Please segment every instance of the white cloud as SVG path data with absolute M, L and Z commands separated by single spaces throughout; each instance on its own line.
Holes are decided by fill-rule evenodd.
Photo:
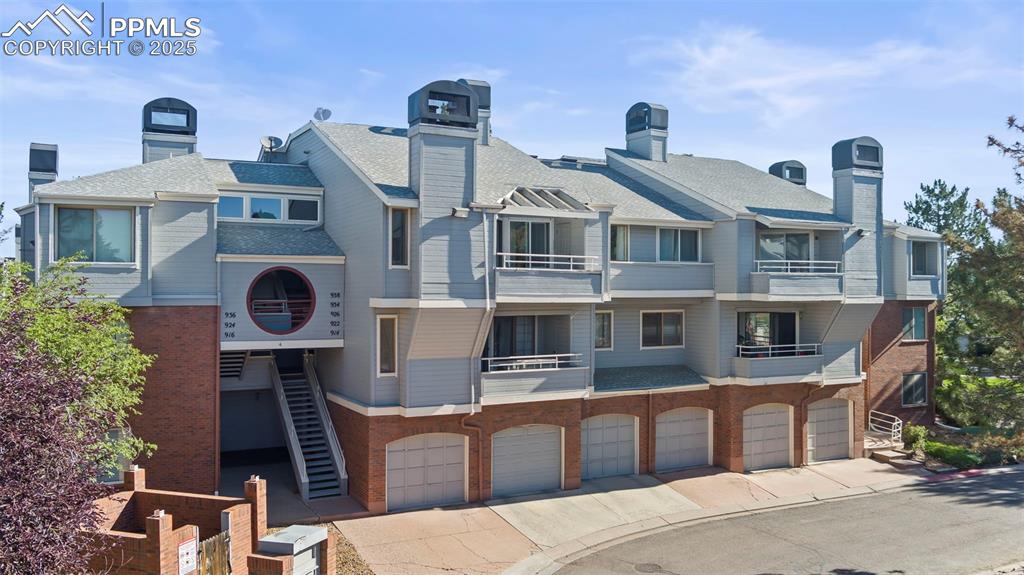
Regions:
M 797 117 L 826 108 L 831 104 L 858 97 L 858 92 L 883 85 L 902 84 L 919 88 L 965 82 L 999 82 L 1020 73 L 1019 69 L 1000 65 L 980 49 L 930 45 L 908 40 L 886 40 L 850 50 L 842 50 L 798 43 L 766 36 L 754 29 L 742 27 L 703 27 L 694 36 L 685 38 L 647 39 L 630 59 L 633 65 L 653 65 L 671 91 L 680 95 L 699 111 L 707 113 L 746 112 L 755 115 L 765 126 L 778 127 Z
M 509 75 L 509 71 L 505 69 L 470 63 L 455 64 L 449 73 L 443 74 L 439 77 L 457 79 L 461 78 L 487 81 L 491 85 L 503 80 Z

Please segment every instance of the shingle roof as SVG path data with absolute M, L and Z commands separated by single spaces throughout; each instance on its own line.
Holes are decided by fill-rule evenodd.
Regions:
M 840 221 L 833 213 L 833 202 L 830 198 L 737 161 L 686 155 L 669 154 L 666 162 L 646 160 L 626 150 L 610 150 L 616 154 L 627 157 L 633 162 L 647 169 L 676 182 L 711 200 L 738 212 L 751 212 L 775 218 L 821 221 Z
M 708 384 L 707 380 L 688 367 L 676 365 L 666 366 L 646 366 L 632 367 L 598 368 L 594 370 L 594 387 L 596 391 L 615 391 L 658 388 Z
M 218 193 L 199 153 L 194 153 L 73 179 L 37 186 L 34 193 L 38 196 L 45 197 L 51 195 L 92 196 L 108 197 L 118 199 L 153 199 L 158 191 L 186 194 L 212 195 Z
M 596 204 L 611 204 L 616 206 L 614 214 L 619 217 L 673 220 L 706 220 L 702 216 L 675 204 L 657 193 L 603 165 L 581 164 L 574 167 L 552 166 L 525 153 L 499 138 L 492 137 L 490 145 L 477 148 L 477 200 L 483 203 L 497 203 L 518 186 L 554 188 L 562 189 L 580 202 Z M 416 197 L 409 188 L 407 129 L 323 122 L 316 125 L 368 178 L 390 196 L 400 190 L 407 197 Z
M 344 254 L 327 233 L 320 227 L 311 228 L 304 225 L 239 223 L 219 222 L 217 230 L 217 253 L 223 254 L 312 256 L 339 256 Z
M 216 159 L 206 159 L 205 163 L 214 182 L 219 183 L 275 185 L 306 187 L 323 187 L 321 183 L 307 166 L 295 164 L 273 163 Z
M 895 232 L 903 234 L 909 237 L 930 240 L 938 240 L 942 239 L 942 235 L 934 232 L 887 220 L 883 220 L 886 227 L 894 230 Z

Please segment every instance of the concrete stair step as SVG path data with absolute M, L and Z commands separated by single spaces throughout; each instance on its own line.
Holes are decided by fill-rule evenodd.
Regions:
M 892 449 L 886 449 L 872 452 L 871 457 L 873 459 L 885 463 L 890 463 L 895 460 L 904 460 L 908 457 L 906 454 Z
M 923 467 L 923 463 L 919 461 L 911 459 L 894 459 L 887 462 L 897 469 L 901 470 L 919 468 Z

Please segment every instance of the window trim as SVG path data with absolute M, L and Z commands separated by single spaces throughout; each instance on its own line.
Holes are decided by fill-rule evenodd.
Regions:
M 378 378 L 397 378 L 399 370 L 398 345 L 398 314 L 380 314 L 376 316 L 376 331 L 375 336 L 376 358 L 376 373 Z M 381 348 L 380 344 L 381 336 L 381 320 L 393 320 L 395 325 L 393 333 L 394 365 L 394 372 L 381 372 Z
M 903 310 L 914 310 L 919 309 L 923 310 L 924 338 L 913 337 L 916 325 L 916 319 L 911 311 L 911 329 L 910 331 L 911 337 L 906 337 L 907 332 L 905 323 L 902 324 L 900 341 L 908 343 L 928 342 L 928 315 L 929 306 L 905 306 Z M 901 313 L 901 320 L 903 319 Z
M 387 234 L 388 254 L 388 269 L 392 269 L 407 270 L 411 269 L 411 243 L 410 232 L 411 228 L 410 221 L 412 210 L 409 208 L 389 206 L 388 211 L 388 230 Z M 396 210 L 400 210 L 405 212 L 405 264 L 393 264 L 393 240 L 392 236 L 393 224 L 393 215 Z
M 656 226 L 655 231 L 655 263 L 672 265 L 685 264 L 703 263 L 702 229 L 698 228 L 692 228 L 677 226 Z M 697 232 L 697 260 L 662 260 L 660 248 L 661 244 L 660 235 L 662 229 L 669 230 L 692 231 Z M 677 238 L 681 254 L 681 233 Z
M 596 328 L 595 331 L 595 340 L 593 344 L 595 351 L 599 352 L 614 351 L 614 310 L 595 310 L 595 317 L 600 314 L 605 314 L 609 316 L 609 347 L 597 347 L 596 342 Z
M 939 242 L 927 240 L 909 240 L 910 248 L 910 253 L 908 258 L 909 276 L 911 278 L 933 279 L 939 277 L 939 267 L 940 263 Z M 913 245 L 919 243 L 925 245 L 927 251 L 935 250 L 935 269 L 934 273 L 914 274 L 914 252 Z M 927 267 L 929 255 L 927 252 L 925 266 L 927 272 Z
M 60 208 L 83 209 L 93 210 L 93 226 L 95 227 L 95 209 L 121 209 L 131 212 L 131 232 L 132 260 L 123 262 L 87 261 L 76 261 L 75 264 L 87 267 L 103 267 L 140 269 L 139 253 L 140 249 L 139 227 L 137 220 L 139 216 L 138 206 L 90 204 L 62 204 L 54 203 L 49 205 L 49 239 L 48 254 L 49 264 L 55 264 L 59 259 L 57 255 L 59 247 L 58 212 Z M 93 250 L 95 255 L 95 228 L 93 232 Z M 38 218 L 36 224 L 36 231 L 38 237 Z
M 519 216 L 517 217 L 501 218 L 503 222 L 502 231 L 502 241 L 504 253 L 519 253 L 517 252 L 511 252 L 511 231 L 512 223 L 519 222 L 527 224 L 527 240 L 530 245 L 530 251 L 526 254 L 533 255 L 556 255 L 554 247 L 555 218 L 533 217 L 527 217 Z M 548 228 L 548 244 L 549 250 L 547 254 L 539 254 L 533 252 L 532 239 L 532 224 L 545 224 Z
M 640 341 L 640 350 L 646 350 L 675 349 L 682 349 L 686 347 L 685 334 L 686 322 L 684 309 L 646 309 L 640 311 L 640 327 L 639 331 Z M 645 346 L 643 342 L 643 318 L 645 314 L 673 314 L 677 313 L 681 315 L 680 334 L 680 344 L 649 346 Z
M 913 372 L 906 372 L 901 375 L 901 407 L 906 408 L 910 408 L 923 407 L 929 405 L 928 389 L 929 379 L 929 375 L 927 371 L 917 371 Z M 920 403 L 916 403 L 910 404 L 904 403 L 904 388 L 906 385 L 906 377 L 913 375 L 924 375 L 924 401 Z
M 620 263 L 633 261 L 631 259 L 631 228 L 629 224 L 609 224 L 609 261 Z M 614 259 L 614 253 L 611 240 L 614 227 L 624 228 L 626 241 L 625 244 L 625 259 L 621 260 Z
M 218 200 L 215 204 L 216 208 L 216 217 L 217 221 L 242 222 L 253 222 L 261 224 L 303 224 L 311 226 L 323 224 L 323 199 L 321 195 L 305 194 L 281 194 L 257 192 L 249 192 L 237 190 L 218 191 Z M 281 203 L 281 219 L 263 219 L 250 217 L 251 211 L 251 200 L 254 198 L 278 199 Z M 317 205 L 317 220 L 294 220 L 290 218 L 289 207 L 289 200 L 315 201 Z M 224 196 L 231 197 L 241 197 L 243 201 L 243 213 L 242 218 L 221 216 L 219 209 L 219 198 Z

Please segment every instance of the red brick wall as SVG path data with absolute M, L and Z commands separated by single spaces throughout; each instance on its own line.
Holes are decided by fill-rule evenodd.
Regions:
M 384 512 L 386 505 L 386 447 L 390 442 L 422 433 L 453 433 L 469 436 L 469 497 L 471 501 L 490 498 L 491 492 L 491 435 L 506 428 L 529 424 L 549 424 L 563 427 L 565 440 L 564 463 L 565 489 L 574 489 L 580 485 L 581 421 L 588 417 L 607 414 L 628 414 L 639 418 L 639 465 L 641 474 L 651 472 L 655 468 L 653 440 L 654 421 L 660 413 L 682 407 L 700 407 L 711 409 L 714 415 L 714 464 L 735 471 L 743 471 L 742 419 L 744 410 L 763 403 L 782 403 L 794 406 L 794 452 L 797 466 L 806 462 L 805 438 L 808 405 L 820 399 L 835 397 L 852 401 L 854 406 L 854 454 L 861 454 L 863 445 L 861 422 L 864 408 L 864 393 L 861 385 L 820 387 L 816 385 L 791 384 L 752 387 L 738 386 L 713 387 L 709 390 L 620 396 L 585 400 L 567 400 L 488 406 L 472 416 L 456 415 L 421 417 L 384 416 L 366 417 L 330 401 L 329 408 L 345 455 L 350 494 L 372 512 Z
M 219 475 L 219 402 L 218 381 L 219 341 L 217 327 L 219 308 L 215 306 L 156 306 L 132 308 L 130 324 L 135 336 L 135 344 L 142 352 L 159 355 L 147 373 L 140 414 L 131 419 L 132 431 L 146 441 L 156 444 L 157 448 L 151 457 L 138 462 L 150 472 L 152 488 L 211 493 L 217 490 Z
M 877 315 L 866 337 L 865 347 L 868 351 L 868 378 L 865 391 L 867 408 L 895 415 L 907 422 L 930 425 L 934 420 L 935 358 L 934 330 L 937 305 L 934 301 L 887 301 Z M 902 406 L 901 388 L 903 373 L 928 372 L 927 406 L 907 408 Z M 915 342 L 902 342 L 902 316 L 904 307 L 928 307 L 927 320 L 927 341 Z

